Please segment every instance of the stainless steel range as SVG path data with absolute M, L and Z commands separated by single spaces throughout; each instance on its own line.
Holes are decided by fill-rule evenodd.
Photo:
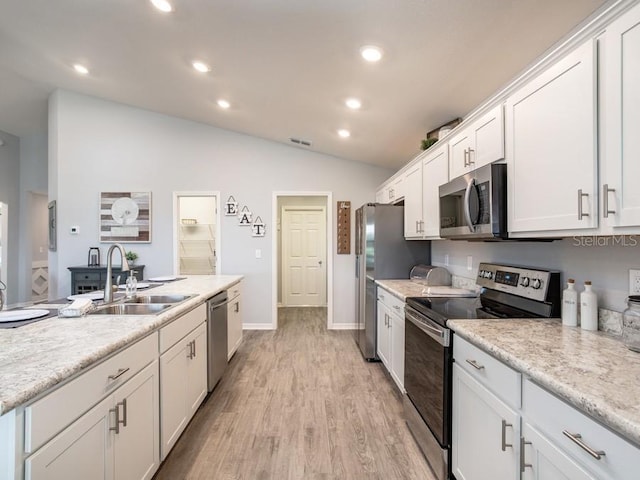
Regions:
M 405 313 L 405 394 L 404 403 L 406 421 L 419 446 L 439 480 L 451 478 L 451 408 L 453 341 L 452 333 L 446 325 L 447 319 L 526 318 L 545 318 L 560 316 L 560 275 L 559 271 L 485 263 L 481 262 L 475 283 L 482 288 L 479 298 L 434 298 L 412 297 L 407 299 Z

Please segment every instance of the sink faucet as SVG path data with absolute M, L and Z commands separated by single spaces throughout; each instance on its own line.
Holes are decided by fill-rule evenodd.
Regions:
M 104 303 L 109 303 L 113 302 L 112 268 L 113 254 L 114 249 L 119 249 L 121 254 L 121 271 L 124 272 L 129 271 L 129 267 L 128 263 L 126 259 L 126 253 L 124 247 L 121 245 L 116 243 L 111 246 L 108 250 L 106 257 L 107 261 L 107 276 L 105 284 L 104 293 Z

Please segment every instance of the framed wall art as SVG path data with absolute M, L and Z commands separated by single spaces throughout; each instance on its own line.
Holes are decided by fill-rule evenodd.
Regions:
M 141 243 L 151 243 L 151 192 L 100 192 L 100 242 Z

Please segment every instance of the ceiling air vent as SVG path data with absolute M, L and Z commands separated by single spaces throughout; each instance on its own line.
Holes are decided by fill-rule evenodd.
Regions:
M 292 137 L 289 138 L 290 142 L 294 143 L 294 144 L 306 147 L 310 147 L 312 144 L 312 142 L 307 140 L 300 139 Z

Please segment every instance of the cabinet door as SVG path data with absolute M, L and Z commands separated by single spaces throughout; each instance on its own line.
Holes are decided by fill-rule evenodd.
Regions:
M 485 387 L 454 363 L 453 369 L 452 422 L 452 468 L 457 480 L 519 479 L 519 416 Z
M 548 69 L 511 96 L 506 103 L 506 150 L 508 163 L 509 215 L 509 232 L 537 232 L 593 228 L 597 226 L 597 218 L 596 81 L 596 54 L 595 41 L 589 41 Z
M 187 398 L 188 419 L 190 419 L 202 402 L 206 395 L 208 390 L 207 379 L 207 351 L 206 324 L 204 323 L 186 338 L 188 342 L 193 342 L 192 353 L 189 358 L 188 365 Z
M 228 359 L 230 359 L 237 350 L 242 340 L 243 331 L 241 309 L 241 295 L 237 295 L 228 305 L 227 310 L 228 334 Z
M 605 158 L 602 163 L 602 194 L 603 198 L 602 209 L 608 225 L 629 227 L 640 226 L 640 190 L 637 186 L 637 181 L 640 176 L 640 136 L 638 132 L 640 125 L 640 6 L 637 6 L 607 27 L 605 39 L 604 101 L 605 117 Z M 605 209 L 613 213 L 606 214 Z
M 584 470 L 570 458 L 528 423 L 524 422 L 522 435 L 523 441 L 523 456 L 521 461 L 524 468 L 522 475 L 522 480 L 594 480 L 596 477 L 592 476 Z
M 483 166 L 504 158 L 504 113 L 502 103 L 488 112 L 479 119 L 473 123 L 473 145 L 469 161 L 473 169 Z
M 391 181 L 389 186 L 388 197 L 390 203 L 395 203 L 399 201 L 403 198 L 405 193 L 404 190 L 404 186 L 403 177 L 399 176 Z
M 388 371 L 390 368 L 390 342 L 389 319 L 389 313 L 387 307 L 378 299 L 377 306 L 377 352 L 380 359 L 387 369 Z
M 422 179 L 422 164 L 419 160 L 417 163 L 408 169 L 404 175 L 403 183 L 404 187 L 404 234 L 405 238 L 422 238 L 423 232 L 422 201 L 423 190 Z
M 119 415 L 122 422 L 119 426 L 119 432 L 114 435 L 114 464 L 115 480 L 136 480 L 151 479 L 159 466 L 159 379 L 158 364 L 156 360 L 119 389 L 115 394 L 116 406 L 119 410 Z
M 450 174 L 449 180 L 465 174 L 470 170 L 469 152 L 473 147 L 473 131 L 470 127 L 464 129 L 449 141 L 449 162 L 450 166 L 449 170 Z
M 111 446 L 109 427 L 115 420 L 111 408 L 114 399 L 109 396 L 54 438 L 25 461 L 25 480 L 58 480 L 81 479 L 104 480 L 113 478 L 113 450 Z
M 161 458 L 164 460 L 188 422 L 186 405 L 187 405 L 188 366 L 190 350 L 187 338 L 180 341 L 160 357 L 160 388 L 162 401 L 160 414 L 161 424 Z
M 391 323 L 390 334 L 391 332 L 391 375 L 398 386 L 400 391 L 404 393 L 404 361 L 405 321 L 404 316 L 394 312 L 390 315 Z
M 439 186 L 449 181 L 449 174 L 448 147 L 444 144 L 423 160 L 422 174 L 423 194 L 422 198 L 423 200 L 422 212 L 424 224 L 423 233 L 423 237 L 432 239 L 439 238 L 440 230 Z

